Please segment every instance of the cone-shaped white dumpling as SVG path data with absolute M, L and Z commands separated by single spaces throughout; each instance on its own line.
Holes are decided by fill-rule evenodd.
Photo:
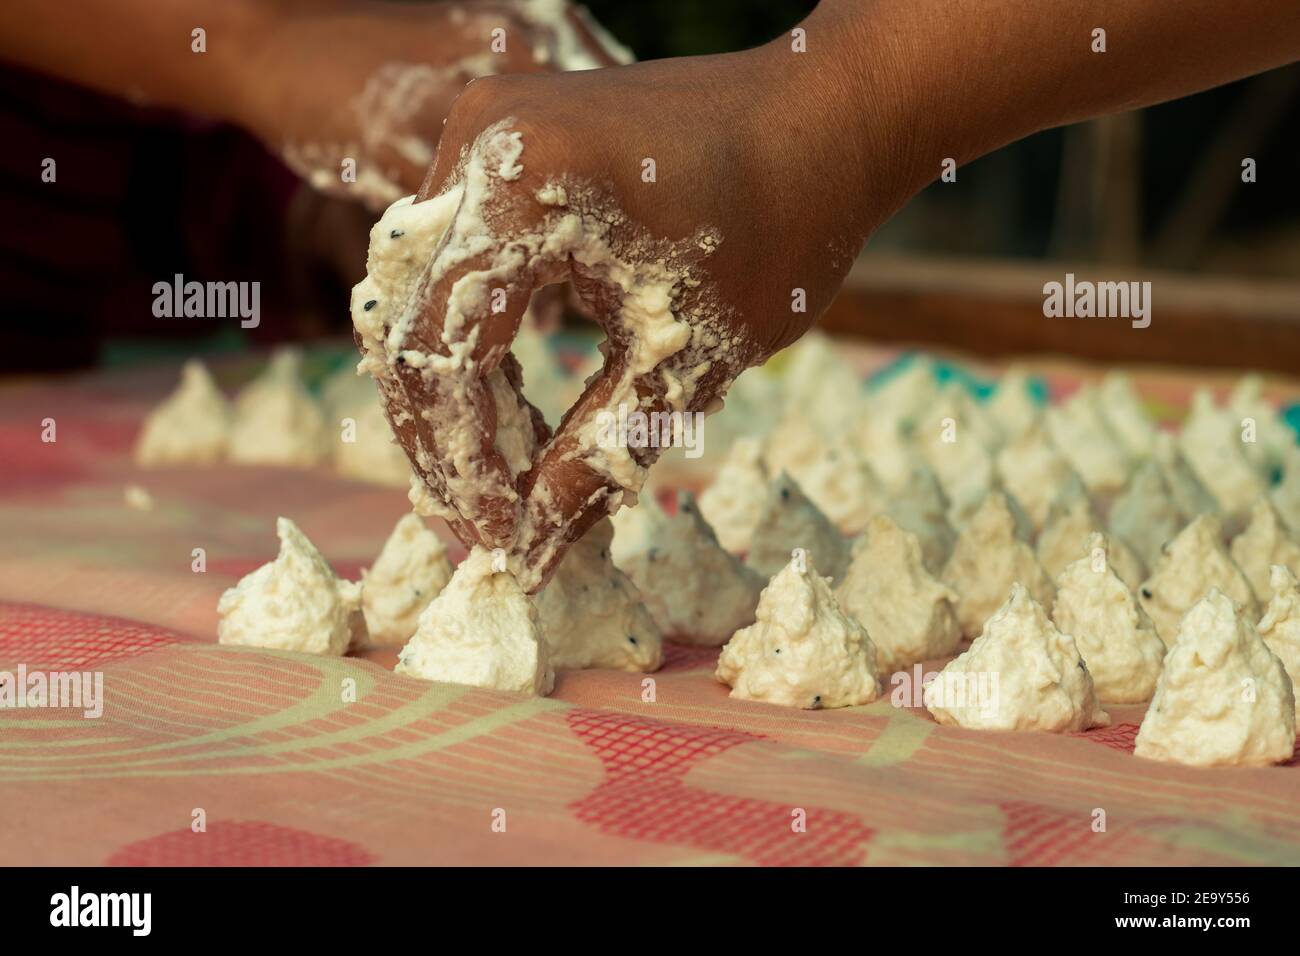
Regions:
M 874 401 L 869 397 L 863 401 L 860 417 L 847 437 L 890 493 L 896 494 L 904 488 L 914 470 L 920 463 L 901 427 L 896 423 L 876 415 Z
M 536 328 L 531 305 L 520 324 L 518 332 L 511 346 L 511 351 L 519 362 L 523 373 L 523 391 L 527 399 L 542 412 L 544 418 L 553 428 L 558 426 L 573 397 L 570 380 L 550 348 L 546 336 Z
M 812 468 L 825 455 L 829 445 L 829 440 L 817 422 L 804 413 L 802 406 L 788 406 L 775 426 L 762 442 L 764 470 L 772 476 L 785 472 L 795 475 L 802 473 L 803 469 Z
M 953 654 L 960 642 L 961 632 L 956 613 L 957 594 L 926 572 L 917 536 L 901 529 L 892 518 L 884 514 L 875 516 L 853 546 L 852 559 L 844 580 L 835 591 L 840 607 L 864 625 L 876 646 L 878 673 L 886 675 L 920 662 Z
M 764 580 L 719 544 L 712 530 L 704 520 L 692 495 L 681 493 L 676 514 L 667 519 L 653 547 L 630 558 L 624 569 L 632 577 L 653 617 L 666 637 L 680 642 L 704 646 L 720 646 L 738 629 L 752 622 Z
M 963 387 L 951 385 L 944 389 L 938 400 L 919 415 L 914 433 L 914 442 L 919 456 L 933 469 L 950 504 L 949 520 L 959 528 L 988 492 L 994 482 L 994 458 L 1001 436 L 985 411 L 973 402 Z
M 1131 460 L 1120 441 L 1102 416 L 1097 391 L 1093 386 L 1083 386 L 1065 401 L 1048 409 L 1045 418 L 1050 439 L 1092 493 L 1102 495 L 1116 494 L 1125 485 L 1131 469 Z
M 1247 527 L 1231 541 L 1230 554 L 1248 579 L 1257 598 L 1262 604 L 1268 601 L 1273 592 L 1270 580 L 1270 570 L 1273 565 L 1283 565 L 1300 574 L 1300 542 L 1286 527 L 1268 497 L 1258 499 L 1252 507 Z
M 1300 448 L 1293 446 L 1286 454 L 1282 474 L 1282 480 L 1272 491 L 1270 498 L 1284 522 L 1294 534 L 1300 535 Z
M 909 434 L 915 427 L 918 420 L 936 401 L 939 393 L 934 363 L 925 356 L 910 356 L 901 364 L 876 377 L 868 390 L 868 407 L 873 418 L 883 423 L 891 424 L 904 434 Z
M 333 458 L 335 470 L 341 475 L 385 487 L 408 488 L 412 474 L 412 469 L 403 449 L 394 436 L 372 380 L 366 375 L 362 380 L 366 389 L 337 394 L 326 407 L 331 417 L 325 428 L 334 447 Z
M 733 688 L 730 696 L 807 709 L 841 707 L 869 703 L 879 695 L 875 647 L 862 625 L 838 607 L 828 580 L 816 572 L 811 555 L 796 555 L 767 585 L 758 606 L 756 623 L 737 631 L 721 652 L 716 672 L 717 679 Z
M 347 415 L 349 409 L 354 408 L 363 401 L 372 397 L 377 398 L 377 391 L 373 378 L 359 371 L 354 362 L 348 362 L 327 377 L 321 385 L 319 395 L 319 403 L 328 423 L 334 424 Z
M 1112 533 L 1131 544 L 1148 566 L 1153 566 L 1158 559 L 1165 543 L 1173 538 L 1187 521 L 1173 498 L 1158 462 L 1149 458 L 1140 465 L 1119 497 L 1113 502 L 1109 517 L 1109 525 Z
M 1189 520 L 1201 514 L 1219 510 L 1219 503 L 1196 476 L 1180 450 L 1177 438 L 1171 432 L 1159 431 L 1155 439 L 1153 457 L 1157 463 L 1174 502 L 1182 515 Z
M 637 555 L 643 554 L 656 544 L 669 520 L 649 486 L 643 488 L 634 505 L 623 507 L 610 517 L 615 536 L 610 550 L 617 566 L 626 568 L 627 562 Z
M 234 421 L 230 436 L 229 456 L 232 461 L 247 464 L 293 467 L 310 467 L 320 462 L 330 449 L 325 421 L 320 408 L 300 380 L 301 353 L 294 349 L 281 349 L 274 354 L 267 369 L 241 392 L 235 402 Z
M 1018 583 L 1011 586 L 1009 597 L 990 618 L 969 649 L 947 665 L 925 689 L 925 705 L 939 723 L 976 729 L 1001 730 L 1081 731 L 1110 723 L 1098 701 L 1092 680 L 1072 637 L 1060 632 L 1025 588 Z
M 558 669 L 602 668 L 629 671 L 654 671 L 661 665 L 663 657 L 662 634 L 645 605 L 640 592 L 631 579 L 614 565 L 609 547 L 615 534 L 608 518 L 597 523 L 579 541 L 573 544 L 536 600 L 544 637 L 549 645 L 552 665 Z
M 1089 549 L 1091 536 L 1104 528 L 1090 497 L 1076 476 L 1067 482 L 1054 502 L 1047 522 L 1037 542 L 1037 554 L 1046 571 L 1054 578 Z M 1112 536 L 1109 546 L 1109 564 L 1128 588 L 1138 588 L 1146 575 L 1146 570 L 1142 562 L 1120 537 Z
M 1126 375 L 1120 372 L 1111 372 L 1105 376 L 1098 390 L 1098 408 L 1104 420 L 1132 459 L 1141 459 L 1151 455 L 1156 431 L 1155 423 L 1143 407 L 1140 399 Z
M 926 568 L 933 574 L 939 574 L 952 551 L 957 535 L 947 518 L 949 504 L 932 470 L 924 464 L 918 464 L 911 473 L 908 481 L 889 501 L 886 511 L 900 527 L 916 535 L 919 541 Z
M 281 517 L 276 520 L 280 549 L 276 559 L 254 570 L 221 595 L 218 605 L 218 637 L 221 644 L 251 646 L 324 655 L 342 655 L 351 643 L 364 638 L 364 621 L 361 615 L 361 585 L 338 578 L 320 553 L 291 519 Z
M 1226 407 L 1238 425 L 1249 429 L 1253 436 L 1253 441 L 1243 441 L 1242 449 L 1248 460 L 1259 470 L 1266 473 L 1282 464 L 1287 453 L 1295 444 L 1295 434 L 1278 413 L 1277 409 L 1263 394 L 1264 379 L 1258 374 L 1253 373 L 1244 376 L 1235 384 L 1227 399 Z
M 457 568 L 446 586 L 421 615 L 417 632 L 401 651 L 395 672 L 422 679 L 544 696 L 553 690 L 554 678 L 546 642 L 542 637 L 536 608 L 506 566 L 492 551 L 476 546 Z
M 767 367 L 759 366 L 748 369 L 735 379 L 725 393 L 725 401 L 720 409 L 708 415 L 708 447 L 710 451 L 728 451 L 735 440 L 742 437 L 761 438 L 771 427 L 771 423 L 780 419 L 783 400 L 780 377 Z
M 857 450 L 843 442 L 829 442 L 816 460 L 792 474 L 805 494 L 840 531 L 846 534 L 853 534 L 861 530 L 875 513 L 885 505 L 886 497 L 880 482 Z
M 1054 595 L 1054 585 L 1032 549 L 1017 533 L 1017 523 L 1010 504 L 1005 495 L 995 492 L 988 495 L 960 533 L 941 578 L 959 594 L 958 617 L 965 635 L 973 638 L 1002 603 L 1014 582 L 1024 585 L 1035 600 L 1050 608 Z
M 700 511 L 714 530 L 721 544 L 730 551 L 743 552 L 747 550 L 760 517 L 767 494 L 768 476 L 762 460 L 762 442 L 759 438 L 741 437 L 734 441 L 712 484 L 699 496 Z
M 1217 588 L 1242 605 L 1251 622 L 1259 617 L 1259 609 L 1251 586 L 1224 546 L 1220 520 L 1214 515 L 1201 515 L 1187 525 L 1168 545 L 1150 576 L 1138 590 L 1139 601 L 1168 647 L 1178 632 L 1181 617 L 1213 588 Z
M 1266 610 L 1258 625 L 1258 631 L 1267 646 L 1282 662 L 1291 680 L 1294 688 L 1300 680 L 1300 592 L 1297 588 L 1296 576 L 1289 567 L 1276 565 L 1271 568 L 1270 581 L 1273 593 Z M 1297 703 L 1297 718 L 1300 719 L 1300 699 Z
M 230 408 L 203 363 L 197 360 L 189 360 L 182 368 L 180 384 L 146 419 L 135 449 L 135 462 L 142 467 L 154 467 L 175 464 L 211 464 L 221 459 L 226 453 L 231 424 Z
M 986 405 L 989 413 L 1007 439 L 1014 441 L 1038 423 L 1042 416 L 1042 407 L 1033 397 L 1030 387 L 1030 378 L 1024 369 L 1012 365 L 1002 375 L 994 392 Z
M 863 390 L 863 380 L 857 370 L 839 355 L 833 339 L 823 333 L 813 331 L 806 334 L 790 347 L 785 357 L 786 369 L 783 383 L 787 407 L 803 408 L 824 429 L 833 433 L 842 431 L 852 420 L 855 400 Z
M 1149 619 L 1139 606 L 1132 592 L 1117 575 L 1109 559 L 1107 541 L 1101 533 L 1094 533 L 1089 540 L 1089 553 L 1065 568 L 1057 579 L 1057 591 L 1052 617 L 1060 631 L 1072 636 L 1090 671 L 1099 700 L 1112 703 L 1139 703 L 1151 699 L 1166 650 Z
M 363 573 L 363 608 L 370 641 L 379 646 L 398 646 L 410 639 L 416 631 L 421 613 L 441 591 L 453 573 L 444 542 L 414 514 L 407 514 L 399 520 L 383 546 L 373 566 Z
M 1191 409 L 1178 436 L 1179 449 L 1196 477 L 1214 497 L 1226 515 L 1242 515 L 1266 490 L 1264 481 L 1246 457 L 1242 440 L 1243 432 L 1240 420 L 1231 412 L 1218 408 L 1208 390 L 1201 388 L 1194 394 Z
M 1059 490 L 1074 474 L 1064 456 L 1055 448 L 1047 434 L 1045 426 L 1040 423 L 1031 427 L 1001 449 L 996 460 L 997 476 L 1001 486 L 1015 496 L 1037 529 L 1041 529 L 1046 522 L 1051 505 Z
M 1230 597 L 1213 588 L 1187 612 L 1167 657 L 1154 696 L 1136 738 L 1135 754 L 1140 757 L 1195 766 L 1259 766 L 1287 761 L 1293 754 L 1296 731 L 1294 690 L 1281 661 L 1269 650 L 1249 619 Z
M 788 563 L 794 549 L 801 548 L 812 555 L 818 566 L 835 581 L 841 580 L 848 563 L 849 543 L 828 518 L 811 502 L 788 474 L 782 473 L 771 483 L 758 524 L 752 537 L 746 561 L 748 565 L 764 576 L 773 575 Z

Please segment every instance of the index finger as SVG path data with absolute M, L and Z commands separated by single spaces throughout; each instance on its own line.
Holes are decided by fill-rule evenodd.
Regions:
M 508 238 L 521 228 L 511 217 L 519 205 L 508 186 L 518 177 L 519 135 L 499 123 L 474 141 L 458 176 L 443 192 L 423 202 L 398 201 L 372 230 L 367 278 L 354 289 L 352 311 L 365 369 L 377 379 L 391 425 L 423 486 L 430 510 L 448 519 L 464 543 L 508 548 L 513 540 L 519 512 L 518 477 L 529 469 L 537 445 L 547 437 L 539 415 L 520 397 L 517 365 L 505 358 L 537 276 L 536 258 Z

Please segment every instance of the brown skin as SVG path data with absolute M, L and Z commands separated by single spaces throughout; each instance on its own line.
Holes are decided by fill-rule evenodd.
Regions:
M 491 123 L 509 116 L 525 137 L 524 174 L 514 188 L 502 190 L 493 214 L 502 243 L 544 215 L 533 194 L 541 182 L 566 177 L 594 184 L 631 222 L 614 244 L 634 233 L 677 241 L 710 227 L 723 237 L 717 252 L 692 266 L 702 284 L 677 304 L 689 315 L 692 297 L 714 297 L 730 317 L 736 341 L 701 387 L 693 407 L 704 408 L 738 372 L 800 336 L 826 308 L 865 237 L 938 173 L 944 157 L 964 163 L 1035 130 L 1180 96 L 1292 61 L 1300 54 L 1300 6 L 1293 0 L 1097 0 L 1085 5 L 1027 3 L 1022 0 L 825 0 L 804 23 L 808 52 L 794 53 L 788 35 L 752 52 L 645 64 L 584 74 L 495 77 L 473 82 L 451 107 L 439 152 L 419 194 L 423 200 L 444 188 L 462 153 Z M 481 41 L 451 28 L 445 6 L 316 0 L 79 0 L 74 11 L 61 4 L 0 5 L 0 57 L 104 90 L 243 123 L 273 145 L 347 138 L 351 114 L 345 106 L 381 64 L 411 58 L 448 63 L 482 50 Z M 589 494 L 608 485 L 579 462 L 559 460 L 573 441 L 562 426 L 556 440 L 518 485 L 524 496 L 546 486 L 560 500 L 561 522 L 530 541 L 514 542 L 520 511 L 508 503 L 451 502 L 475 519 L 455 523 L 466 543 L 510 544 L 529 555 L 550 536 L 571 542 L 606 511 L 609 502 Z M 619 296 L 567 262 L 542 262 L 510 286 L 508 312 L 485 321 L 479 376 L 500 362 L 532 290 L 569 276 L 610 335 L 607 372 L 619 370 L 628 342 L 612 322 Z M 426 290 L 420 341 L 436 350 L 448 287 Z M 466 415 L 479 427 L 483 459 L 501 469 L 492 447 L 495 417 L 475 389 Z M 419 411 L 437 399 L 407 373 L 389 411 Z M 607 398 L 609 375 L 594 381 L 566 424 Z M 208 29 L 208 54 L 190 53 L 189 30 L 198 24 Z M 648 155 L 657 161 L 658 182 L 642 183 L 639 162 Z M 418 118 L 436 138 L 441 102 Z M 1107 30 L 1107 53 L 1090 51 L 1092 28 Z M 807 312 L 790 312 L 792 289 L 806 290 Z M 399 178 L 412 188 L 418 171 L 405 167 Z M 436 450 L 439 436 L 425 434 L 422 443 Z M 639 391 L 660 401 L 654 382 Z M 409 453 L 415 435 L 402 433 Z
M 0 58 L 108 93 L 206 115 L 247 128 L 275 151 L 302 144 L 337 144 L 361 141 L 358 118 L 351 104 L 377 69 L 388 63 L 426 64 L 440 71 L 468 57 L 490 53 L 497 73 L 539 72 L 553 67 L 532 61 L 534 43 L 547 43 L 549 33 L 526 22 L 504 1 L 405 3 L 362 0 L 76 0 L 70 3 L 6 4 L 0 7 Z M 435 145 L 451 104 L 471 75 L 452 73 L 443 92 L 426 100 L 405 131 Z M 426 171 L 383 146 L 374 155 L 353 157 L 396 173 L 398 184 L 408 193 L 417 189 Z M 490 52 L 491 29 L 500 26 L 507 31 L 506 52 Z M 191 31 L 198 26 L 206 30 L 206 53 L 191 50 Z M 606 65 L 614 62 L 588 34 L 587 48 Z
M 533 44 L 546 41 L 545 33 L 521 18 L 507 3 L 480 0 L 476 2 L 424 4 L 359 2 L 314 4 L 277 21 L 264 39 L 259 57 L 271 73 L 291 81 L 272 85 L 258 97 L 254 111 L 260 137 L 282 149 L 303 144 L 357 142 L 359 134 L 357 111 L 349 106 L 379 66 L 386 63 L 425 64 L 449 71 L 441 91 L 425 98 L 402 133 L 422 138 L 432 151 L 452 104 L 475 75 L 464 68 L 454 69 L 461 60 L 490 52 L 491 69 L 500 74 L 548 72 L 551 66 L 533 61 Z M 371 156 L 358 157 L 359 162 L 372 162 L 387 172 L 393 172 L 405 195 L 417 189 L 427 170 L 390 147 L 382 146 Z M 506 29 L 506 50 L 497 54 L 490 51 L 490 39 L 494 28 Z M 606 66 L 615 64 L 592 38 L 587 46 Z
M 1208 0 L 1100 0 L 1084 10 L 1006 0 L 825 0 L 804 24 L 808 52 L 794 53 L 788 35 L 745 53 L 648 63 L 584 74 L 488 78 L 470 84 L 451 109 L 437 156 L 417 198 L 435 196 L 455 179 L 458 160 L 484 129 L 505 118 L 524 136 L 523 177 L 494 198 L 493 221 L 501 242 L 534 226 L 545 213 L 534 193 L 547 180 L 567 178 L 597 184 L 631 222 L 656 238 L 681 239 L 713 226 L 724 240 L 715 254 L 698 264 L 705 290 L 725 303 L 739 337 L 725 367 L 704 384 L 692 407 L 703 409 L 739 372 L 799 337 L 829 305 L 865 237 L 939 173 L 945 157 L 963 163 L 1038 129 L 1179 96 L 1292 61 L 1300 54 L 1300 9 L 1293 0 L 1262 0 L 1247 7 Z M 460 538 L 533 555 L 549 537 L 571 542 L 608 511 L 610 484 L 578 461 L 561 459 L 574 442 L 565 425 L 604 402 L 627 345 L 611 322 L 620 298 L 565 262 L 545 262 L 511 286 L 507 314 L 483 317 L 479 375 L 494 367 L 514 333 L 531 290 L 569 276 L 610 337 L 605 374 L 594 381 L 518 488 L 525 497 L 543 485 L 559 500 L 561 520 L 529 541 L 514 541 L 520 510 L 509 502 L 451 502 L 472 519 L 457 523 Z M 464 270 L 426 291 L 421 340 L 435 349 L 450 285 Z M 484 461 L 501 468 L 491 447 L 496 424 L 490 408 L 477 401 Z M 435 398 L 410 375 L 405 394 L 395 398 L 392 409 L 425 407 Z M 641 158 L 656 159 L 658 182 L 641 182 Z M 790 312 L 793 288 L 807 290 L 808 312 Z M 1107 53 L 1092 53 L 1092 28 L 1107 29 Z M 425 435 L 426 446 L 438 448 L 437 435 Z M 538 585 L 550 568 L 535 568 Z M 648 381 L 638 391 L 655 396 Z M 414 435 L 400 436 L 410 451 Z
M 683 291 L 675 309 L 689 315 L 697 298 L 725 303 L 736 341 L 700 384 L 689 410 L 704 410 L 719 397 L 736 374 L 795 340 L 831 301 L 867 232 L 889 212 L 860 180 L 868 146 L 836 131 L 814 99 L 772 89 L 770 50 L 722 56 L 640 64 L 628 68 L 537 77 L 488 77 L 471 83 L 452 108 L 436 160 L 418 196 L 437 195 L 456 175 L 462 147 L 495 122 L 508 119 L 524 139 L 523 174 L 494 193 L 494 228 L 503 239 L 536 226 L 550 210 L 535 199 L 539 188 L 553 180 L 593 184 L 626 214 L 631 226 L 611 229 L 610 244 L 617 255 L 632 259 L 631 240 L 640 233 L 672 241 L 688 239 L 705 226 L 723 237 L 713 256 L 696 255 L 701 286 Z M 456 527 L 463 540 L 532 554 L 557 534 L 574 541 L 604 513 L 601 488 L 614 495 L 618 488 L 571 456 L 574 440 L 561 425 L 560 435 L 518 485 L 525 499 L 539 481 L 549 488 L 558 505 L 558 522 L 542 525 L 532 540 L 514 541 L 518 510 L 511 502 L 465 503 L 479 518 Z M 481 316 L 479 360 L 509 345 L 531 292 L 548 283 L 570 279 L 609 337 L 605 374 L 593 381 L 565 423 L 607 404 L 629 344 L 612 321 L 622 295 L 567 261 L 548 261 L 510 286 L 506 313 Z M 442 309 L 452 284 L 485 260 L 452 272 L 428 291 L 429 307 L 415 347 L 441 351 Z M 504 475 L 504 464 L 493 454 L 494 414 L 484 393 L 475 402 L 483 459 Z M 407 371 L 397 405 L 418 408 L 438 399 L 415 372 Z M 758 149 L 775 114 L 796 124 L 800 134 L 783 139 L 779 149 Z M 418 424 L 398 433 L 413 458 L 417 439 L 432 449 L 446 444 L 416 417 Z M 662 407 L 662 386 L 647 380 L 638 390 Z M 792 289 L 807 291 L 808 312 L 791 312 Z M 808 190 L 803 170 L 829 166 L 813 191 Z M 656 182 L 642 182 L 642 161 L 647 156 L 656 160 Z M 756 232 L 756 222 L 781 223 L 779 235 Z M 619 137 L 608 136 L 610 117 L 618 117 Z M 845 162 L 827 164 L 824 159 L 843 151 Z

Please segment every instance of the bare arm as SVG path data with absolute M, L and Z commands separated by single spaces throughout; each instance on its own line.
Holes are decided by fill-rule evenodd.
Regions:
M 282 3 L 233 0 L 217 3 L 206 0 L 77 0 L 71 3 L 9 4 L 0 5 L 0 58 L 109 94 L 202 113 L 225 120 L 241 121 L 250 105 L 239 76 L 240 66 L 256 59 L 257 46 L 286 5 Z M 192 51 L 192 31 L 198 27 L 206 31 L 206 54 Z
M 474 234 L 482 254 L 466 259 L 451 242 L 418 267 L 410 300 L 395 303 L 399 336 L 362 338 L 402 442 L 433 497 L 446 507 L 464 541 L 513 548 L 535 589 L 569 543 L 638 488 L 658 449 L 630 448 L 637 469 L 616 468 L 588 439 L 596 421 L 624 403 L 649 411 L 694 411 L 712 408 L 738 373 L 800 336 L 830 304 L 864 239 L 954 159 L 961 164 L 1037 129 L 1176 97 L 1300 57 L 1300 9 L 1295 0 L 1094 0 L 1084 12 L 1058 0 L 825 0 L 803 24 L 805 52 L 789 33 L 755 50 L 558 76 L 490 77 L 474 83 L 455 102 L 419 200 L 478 189 L 484 214 L 466 202 L 450 217 L 449 235 Z M 495 448 L 496 426 L 487 391 L 534 288 L 571 278 L 608 335 L 606 364 L 553 436 L 541 433 L 532 469 L 515 475 Z M 672 320 L 692 327 L 688 343 L 638 369 L 647 344 L 627 279 L 640 268 L 671 286 Z M 469 455 L 455 456 L 468 423 L 478 443 Z M 486 307 L 492 287 L 509 293 L 502 311 Z M 1106 53 L 1092 53 L 1094 27 L 1106 30 Z M 448 309 L 454 289 L 481 292 Z M 465 162 L 476 161 L 485 171 L 471 183 Z
M 998 0 L 824 0 L 803 25 L 809 34 L 807 60 L 795 67 L 839 74 L 835 87 L 845 110 L 854 112 L 864 153 L 878 167 L 882 149 L 894 157 L 893 210 L 938 174 L 941 160 L 949 156 L 961 164 L 1038 130 L 1181 97 L 1300 59 L 1300 5 L 1291 0 L 1095 0 L 1086 4 Z
M 418 187 L 451 104 L 468 80 L 484 73 L 528 72 L 568 67 L 556 57 L 565 23 L 595 63 L 615 62 L 601 42 L 570 9 L 564 9 L 564 21 L 539 19 L 530 8 L 509 0 L 403 3 L 386 0 L 72 0 L 62 3 L 0 5 L 0 58 L 113 95 L 201 114 L 239 125 L 258 136 L 315 186 L 381 207 Z M 346 159 L 356 163 L 356 189 L 340 178 L 340 163 Z M 504 45 L 492 43 L 494 32 L 504 31 Z

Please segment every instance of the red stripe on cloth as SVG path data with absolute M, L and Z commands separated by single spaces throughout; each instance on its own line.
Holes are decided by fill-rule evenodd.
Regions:
M 119 618 L 51 608 L 33 604 L 0 602 L 0 659 L 53 668 L 82 668 L 136 656 L 186 640 L 182 636 L 162 628 Z
M 205 832 L 195 832 L 187 828 L 144 839 L 128 845 L 113 853 L 105 863 L 110 866 L 362 866 L 374 864 L 378 858 L 356 843 L 261 821 L 217 821 L 208 826 Z
M 1090 730 L 1085 732 L 1073 733 L 1068 735 L 1077 737 L 1124 752 L 1133 753 L 1135 746 L 1135 740 L 1140 726 L 1132 723 L 1119 723 L 1109 727 Z
M 597 754 L 605 769 L 605 779 L 589 795 L 569 805 L 579 820 L 599 828 L 604 833 L 624 838 L 693 847 L 705 851 L 734 854 L 761 865 L 852 865 L 862 862 L 873 831 L 851 814 L 809 806 L 800 808 L 806 813 L 806 832 L 793 831 L 795 806 L 713 792 L 686 782 L 686 772 L 739 745 L 763 739 L 754 735 L 721 729 L 662 723 L 633 716 L 577 709 L 566 714 L 570 729 Z

